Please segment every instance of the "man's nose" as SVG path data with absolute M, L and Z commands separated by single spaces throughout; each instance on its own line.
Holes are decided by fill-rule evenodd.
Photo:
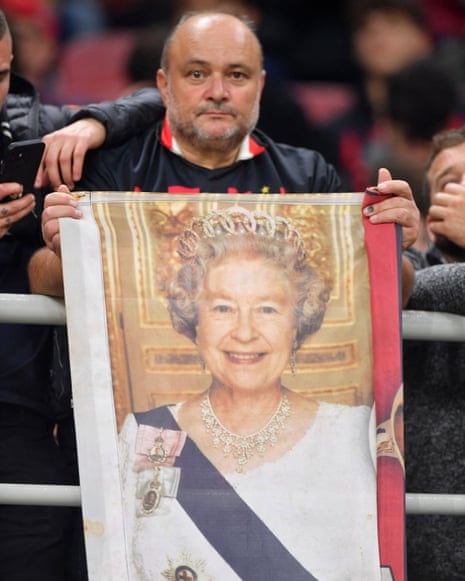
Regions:
M 209 97 L 216 101 L 220 101 L 224 99 L 227 95 L 227 89 L 226 85 L 225 80 L 222 76 L 218 75 L 218 76 L 213 75 L 210 79 L 209 89 L 208 94 Z

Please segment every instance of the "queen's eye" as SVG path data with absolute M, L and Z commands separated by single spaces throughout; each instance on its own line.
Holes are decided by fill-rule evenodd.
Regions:
M 261 306 L 261 311 L 265 314 L 272 314 L 276 312 L 276 310 L 274 307 L 268 306 L 263 306 L 262 308 Z
M 231 307 L 227 305 L 222 304 L 220 305 L 216 305 L 214 308 L 215 311 L 221 313 L 227 313 L 231 311 Z

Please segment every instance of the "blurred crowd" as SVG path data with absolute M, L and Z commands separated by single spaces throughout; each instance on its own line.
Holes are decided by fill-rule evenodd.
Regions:
M 388 164 L 397 178 L 408 179 L 420 199 L 421 178 L 432 136 L 440 129 L 460 126 L 465 119 L 465 1 L 457 0 L 342 0 L 332 2 L 312 1 L 310 17 L 301 17 L 309 11 L 304 0 L 289 0 L 285 4 L 274 0 L 134 0 L 2 0 L 0 4 L 10 23 L 14 41 L 14 70 L 34 83 L 39 90 L 43 101 L 54 104 L 78 104 L 115 98 L 143 86 L 154 86 L 162 44 L 168 29 L 183 11 L 221 6 L 245 12 L 255 24 L 264 48 L 267 79 L 259 126 L 275 140 L 317 149 L 337 168 L 347 191 L 358 191 L 375 182 L 374 173 L 379 166 Z
M 431 150 L 432 137 L 441 131 L 465 125 L 465 0 L 335 0 L 331 2 L 298 0 L 198 0 L 0 0 L 0 7 L 7 17 L 13 37 L 14 55 L 13 70 L 33 83 L 40 92 L 42 102 L 53 104 L 80 104 L 114 99 L 144 86 L 155 86 L 155 76 L 166 34 L 180 14 L 188 10 L 222 7 L 245 13 L 254 22 L 263 46 L 267 76 L 258 125 L 274 140 L 318 150 L 335 166 L 346 191 L 361 191 L 376 181 L 378 167 L 388 167 L 395 178 L 408 180 L 425 221 L 434 191 L 424 194 L 425 169 Z M 431 417 L 432 399 L 427 399 L 422 408 L 413 397 L 414 389 L 406 389 L 407 405 L 410 415 L 407 424 L 407 491 L 415 491 L 415 459 L 424 466 L 430 466 L 419 446 L 411 446 L 415 439 L 425 441 L 420 412 Z M 417 539 L 416 553 L 411 555 L 412 571 L 433 558 L 422 532 L 426 522 L 422 516 L 411 520 L 408 539 Z M 457 412 L 457 450 L 463 445 L 462 393 L 450 399 Z M 450 531 L 455 528 L 462 539 L 465 523 L 463 518 L 447 525 L 436 544 L 450 545 Z M 463 372 L 458 379 L 443 379 L 446 388 L 438 389 L 438 379 L 431 387 L 432 397 L 452 386 L 458 392 L 463 382 Z M 431 374 L 424 361 L 434 358 L 421 356 L 425 349 L 423 345 L 416 361 L 426 370 L 419 393 Z M 463 352 L 457 356 L 454 350 L 449 366 L 455 372 L 463 362 Z M 460 464 L 455 489 L 434 492 L 464 492 Z M 422 573 L 421 579 L 465 579 L 465 575 L 430 576 Z M 416 242 L 417 249 L 426 250 L 429 245 L 425 226 L 424 237 Z M 465 558 L 461 548 L 453 557 L 459 570 Z M 420 375 L 415 368 L 415 377 L 406 374 L 406 383 L 413 387 Z M 436 481 L 443 464 L 433 474 Z M 442 354 L 433 361 L 446 361 Z M 423 490 L 425 478 L 416 488 Z

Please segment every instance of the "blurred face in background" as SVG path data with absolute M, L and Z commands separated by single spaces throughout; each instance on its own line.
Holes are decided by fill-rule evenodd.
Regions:
M 46 74 L 48 74 L 55 62 L 57 57 L 57 38 L 53 31 L 49 27 L 42 23 L 40 19 L 32 18 L 10 17 L 9 21 L 11 33 L 13 38 L 15 58 L 14 67 L 17 72 L 35 85 L 40 87 Z
M 448 147 L 439 152 L 433 161 L 427 175 L 430 188 L 431 196 L 446 189 L 448 184 L 457 184 L 465 186 L 465 142 L 452 147 Z
M 427 217 L 428 230 L 431 238 L 440 251 L 452 262 L 465 262 L 465 249 L 463 245 L 463 232 L 465 232 L 465 213 L 460 205 L 465 197 L 465 142 L 457 145 L 445 148 L 437 154 L 432 162 L 427 174 L 427 178 L 430 190 L 431 202 Z M 437 231 L 438 229 L 442 232 L 450 227 L 450 237 Z M 456 241 L 450 239 L 454 237 L 459 233 Z
M 12 48 L 12 42 L 11 37 L 7 32 L 0 41 L 0 109 L 4 105 L 6 97 L 9 91 L 11 71 L 11 64 L 13 59 Z
M 432 42 L 425 29 L 411 19 L 408 15 L 396 10 L 374 10 L 368 14 L 363 22 L 353 33 L 353 43 L 355 55 L 358 63 L 365 72 L 371 75 L 387 76 L 423 57 L 429 53 L 432 47 Z

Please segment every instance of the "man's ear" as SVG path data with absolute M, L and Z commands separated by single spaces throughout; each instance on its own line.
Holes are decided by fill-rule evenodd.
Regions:
M 261 73 L 260 86 L 260 94 L 262 94 L 265 85 L 266 79 L 266 71 L 264 70 L 263 69 Z
M 436 242 L 436 236 L 432 231 L 430 227 L 431 221 L 431 219 L 428 214 L 427 217 L 425 219 L 425 227 L 428 237 L 432 242 L 434 245 Z
M 167 106 L 167 95 L 168 91 L 167 89 L 168 83 L 166 75 L 162 68 L 157 70 L 156 79 L 156 83 L 165 107 Z

